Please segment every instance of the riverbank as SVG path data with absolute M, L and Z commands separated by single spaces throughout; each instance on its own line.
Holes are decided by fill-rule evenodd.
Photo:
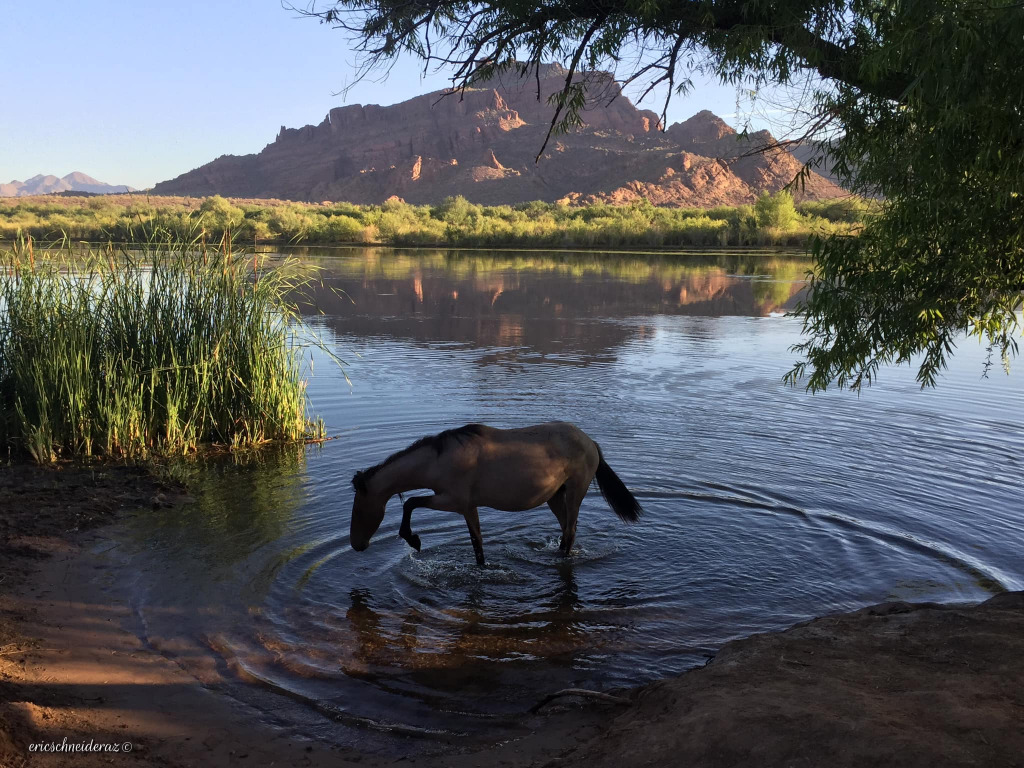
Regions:
M 481 748 L 454 741 L 429 757 L 411 740 L 400 762 L 429 766 L 552 766 L 691 765 L 695 766 L 1016 765 L 1024 747 L 1024 594 L 1010 592 L 975 607 L 891 604 L 812 621 L 781 633 L 765 633 L 725 645 L 707 666 L 626 693 L 630 705 L 560 699 L 528 721 L 533 734 L 520 741 Z M 310 739 L 285 712 L 257 712 L 218 692 L 213 669 L 208 680 L 198 680 L 126 629 L 133 621 L 132 608 L 104 562 L 104 524 L 134 506 L 175 504 L 184 493 L 134 470 L 43 469 L 23 466 L 0 468 L 0 740 L 0 766 L 141 764 L 166 766 L 305 765 L 388 765 L 398 758 L 327 745 Z M 41 754 L 29 751 L 32 743 L 62 743 L 131 744 L 131 753 Z

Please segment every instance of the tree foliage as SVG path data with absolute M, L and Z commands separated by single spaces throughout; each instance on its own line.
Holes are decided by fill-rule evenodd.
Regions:
M 811 388 L 822 388 L 832 380 L 855 388 L 873 380 L 882 364 L 915 362 L 922 385 L 932 385 L 965 332 L 981 339 L 1006 368 L 1016 350 L 1024 279 L 1024 56 L 1024 13 L 1020 8 L 976 3 L 909 2 L 877 17 L 877 37 L 884 42 L 868 62 L 877 68 L 915 72 L 914 81 L 900 100 L 882 98 L 842 84 L 819 97 L 819 110 L 832 116 L 844 129 L 834 146 L 841 173 L 861 192 L 877 191 L 886 198 L 881 215 L 871 221 L 859 238 L 835 238 L 816 244 L 817 270 L 808 300 L 800 307 L 810 338 L 799 347 L 807 359 L 793 370 L 792 379 L 808 370 Z
M 799 309 L 805 324 L 806 340 L 796 348 L 803 357 L 786 378 L 819 390 L 832 383 L 857 388 L 871 381 L 884 363 L 916 364 L 921 385 L 933 385 L 957 342 L 966 333 L 977 335 L 1006 366 L 1016 349 L 1024 274 L 1024 10 L 1019 0 L 483 0 L 342 0 L 309 7 L 306 12 L 353 35 L 367 67 L 386 65 L 403 51 L 450 70 L 457 88 L 508 70 L 539 79 L 543 62 L 558 61 L 567 67 L 564 88 L 554 98 L 553 130 L 572 129 L 586 100 L 589 71 L 611 69 L 621 81 L 676 92 L 688 88 L 693 71 L 714 72 L 722 81 L 757 88 L 770 84 L 807 86 L 803 101 L 813 109 L 806 138 L 824 138 L 840 179 L 854 191 L 884 201 L 858 237 L 836 236 L 817 241 L 813 290 Z
M 766 227 L 774 227 L 784 231 L 791 230 L 797 225 L 799 218 L 792 195 L 787 189 L 773 195 L 763 192 L 755 204 L 755 212 L 759 225 Z
M 100 203 L 69 197 L 29 197 L 0 199 L 0 241 L 30 237 L 41 243 L 70 239 L 97 242 L 138 242 L 161 232 L 201 232 L 208 242 L 234 239 L 241 243 L 270 242 L 297 244 L 386 244 L 402 246 L 445 246 L 563 248 L 589 247 L 674 248 L 693 246 L 804 246 L 811 237 L 856 231 L 870 211 L 851 200 L 833 203 L 802 203 L 791 225 L 783 226 L 770 216 L 762 222 L 750 205 L 697 209 L 655 207 L 646 200 L 625 206 L 602 204 L 575 206 L 537 201 L 515 205 L 484 206 L 453 196 L 434 206 L 411 205 L 395 198 L 378 205 L 211 198 L 135 197 L 106 195 Z M 760 205 L 774 210 L 777 198 L 790 198 L 787 192 L 764 198 Z M 792 208 L 791 198 L 780 206 Z

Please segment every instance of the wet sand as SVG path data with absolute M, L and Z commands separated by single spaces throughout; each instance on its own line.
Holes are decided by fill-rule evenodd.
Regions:
M 131 607 L 103 563 L 103 525 L 131 507 L 173 505 L 183 492 L 129 468 L 46 470 L 22 466 L 0 468 L 0 767 L 133 764 L 165 766 L 366 765 L 485 766 L 695 766 L 1024 765 L 1024 593 L 1005 593 L 977 606 L 889 604 L 808 622 L 781 633 L 765 633 L 725 645 L 707 666 L 624 693 L 631 705 L 562 698 L 527 719 L 532 735 L 516 742 L 484 746 L 453 742 L 441 745 L 441 754 L 420 755 L 413 740 L 401 759 L 313 742 L 282 711 L 257 711 L 218 691 L 216 668 L 197 679 L 126 629 L 132 622 Z M 121 744 L 119 752 L 41 754 L 30 750 L 33 743 L 61 743 Z

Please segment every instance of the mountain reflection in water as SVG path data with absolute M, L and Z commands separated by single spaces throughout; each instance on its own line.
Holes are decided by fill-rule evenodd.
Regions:
M 683 256 L 581 253 L 560 254 L 362 249 L 341 258 L 302 254 L 323 271 L 304 305 L 323 314 L 325 325 L 338 333 L 370 338 L 386 337 L 432 343 L 451 342 L 498 348 L 517 347 L 579 364 L 606 359 L 626 341 L 653 332 L 649 324 L 624 325 L 586 321 L 667 315 L 708 316 L 763 316 L 791 310 L 800 298 L 810 263 L 803 255 L 769 252 L 727 252 Z M 492 362 L 494 356 L 484 356 L 480 362 Z

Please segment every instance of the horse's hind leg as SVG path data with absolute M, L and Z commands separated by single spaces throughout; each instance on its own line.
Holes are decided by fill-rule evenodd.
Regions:
M 581 477 L 573 477 L 563 486 L 565 490 L 563 495 L 565 508 L 565 520 L 561 548 L 564 555 L 569 555 L 575 540 L 579 510 L 590 482 Z
M 484 565 L 485 561 L 483 550 L 482 539 L 477 508 L 474 507 L 463 513 L 469 530 L 476 557 L 477 565 Z
M 569 517 L 569 513 L 567 501 L 567 490 L 564 484 L 547 502 L 549 507 L 557 518 L 561 528 L 562 536 L 560 544 L 560 550 L 563 554 L 567 554 L 571 545 L 571 541 L 567 544 L 567 537 Z

